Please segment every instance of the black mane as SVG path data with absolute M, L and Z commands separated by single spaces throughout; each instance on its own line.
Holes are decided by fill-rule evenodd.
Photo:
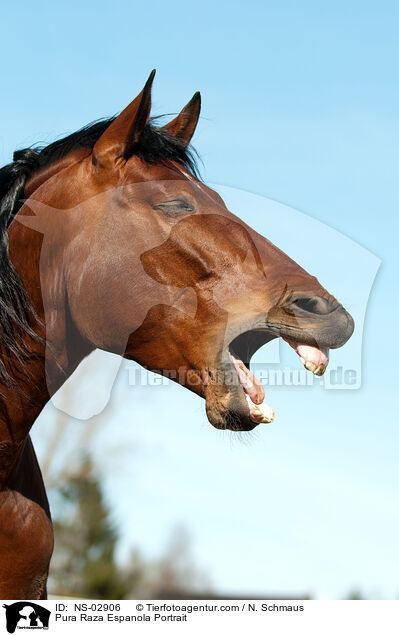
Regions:
M 33 174 L 63 158 L 73 151 L 82 148 L 92 150 L 96 142 L 115 118 L 111 118 L 95 122 L 64 138 L 56 141 L 45 147 L 30 148 L 14 151 L 13 162 L 0 169 L 0 349 L 2 353 L 0 360 L 0 381 L 7 386 L 13 386 L 7 369 L 9 365 L 8 354 L 22 363 L 26 350 L 20 340 L 21 333 L 27 333 L 32 337 L 38 339 L 31 325 L 38 320 L 22 282 L 9 258 L 8 227 L 22 204 L 26 182 Z M 186 147 L 186 143 L 162 129 L 154 126 L 151 119 L 144 130 L 139 142 L 134 149 L 134 154 L 150 164 L 168 164 L 173 161 L 189 169 L 193 174 L 199 175 L 194 153 Z

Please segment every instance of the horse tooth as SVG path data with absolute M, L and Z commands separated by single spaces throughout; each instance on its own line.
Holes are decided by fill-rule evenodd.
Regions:
M 273 408 L 272 407 L 268 407 L 269 411 L 269 414 L 267 415 L 261 411 L 261 412 L 263 416 L 261 423 L 270 423 L 274 421 L 275 417 L 275 413 Z
M 316 370 L 316 366 L 313 362 L 309 361 L 306 361 L 305 368 L 310 371 L 314 374 L 315 374 Z
M 250 410 L 250 414 L 252 418 L 256 418 L 256 423 L 270 423 L 275 419 L 275 414 L 273 408 L 266 404 L 255 404 L 247 394 L 246 399 Z

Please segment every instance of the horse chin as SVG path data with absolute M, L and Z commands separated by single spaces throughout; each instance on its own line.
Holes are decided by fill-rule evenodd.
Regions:
M 204 386 L 204 396 L 206 400 L 206 410 L 209 422 L 215 427 L 222 430 L 243 431 L 250 431 L 261 423 L 268 423 L 274 420 L 274 411 L 264 403 L 264 391 L 262 385 L 251 372 L 229 349 L 223 357 L 223 362 L 219 363 L 218 368 L 211 372 L 207 368 L 207 380 Z
M 209 421 L 216 429 L 238 431 L 250 431 L 257 426 L 257 422 L 251 420 L 249 407 L 246 401 L 244 393 L 240 386 L 230 386 L 215 384 L 208 384 L 205 391 L 206 405 L 206 412 Z

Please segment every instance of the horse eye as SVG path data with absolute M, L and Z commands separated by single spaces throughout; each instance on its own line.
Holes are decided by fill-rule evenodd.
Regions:
M 193 205 L 189 203 L 186 199 L 180 198 L 182 199 L 177 199 L 158 204 L 153 206 L 153 209 L 162 211 L 165 215 L 174 218 L 188 214 L 194 213 L 195 209 Z

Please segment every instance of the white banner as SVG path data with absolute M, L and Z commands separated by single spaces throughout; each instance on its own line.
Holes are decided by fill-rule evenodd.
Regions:
M 269 634 L 275 636 L 295 635 L 318 636 L 376 635 L 393 636 L 399 635 L 399 601 L 358 601 L 238 600 L 186 600 L 152 601 L 148 600 L 108 601 L 62 599 L 36 602 L 24 601 L 2 601 L 0 624 L 1 634 L 9 633 L 24 636 L 19 630 L 47 631 L 52 634 L 126 634 L 203 635 L 207 633 L 221 633 L 226 630 L 231 634 L 250 632 L 251 636 Z

